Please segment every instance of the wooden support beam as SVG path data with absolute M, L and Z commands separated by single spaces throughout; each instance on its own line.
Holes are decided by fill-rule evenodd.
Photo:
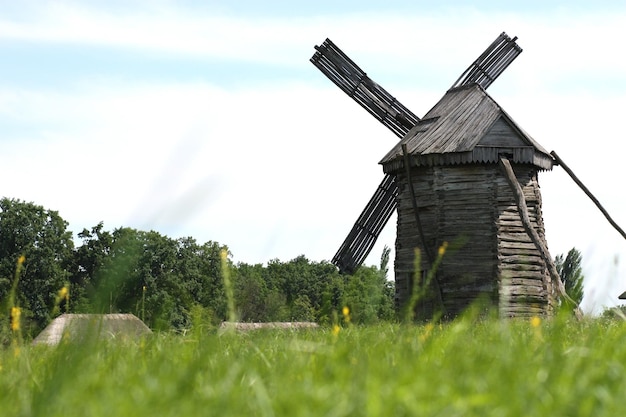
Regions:
M 431 269 L 434 264 L 435 260 L 431 250 L 426 241 L 421 222 L 419 214 L 419 210 L 417 206 L 416 197 L 411 178 L 410 166 L 410 162 L 406 144 L 402 144 L 401 146 L 403 154 L 403 158 L 412 205 L 416 222 L 422 245 L 427 255 L 430 266 Z M 437 271 L 433 271 L 434 275 L 435 290 L 437 294 L 441 309 L 441 313 L 445 315 L 446 311 L 443 299 L 443 295 L 440 283 L 438 278 Z
M 574 311 L 577 318 L 582 318 L 582 313 L 577 303 L 567 294 L 563 283 L 546 246 L 532 225 L 528 214 L 528 210 L 523 193 L 522 189 L 513 170 L 509 160 L 504 157 L 500 157 L 500 166 L 513 192 L 518 210 L 525 230 L 533 242 L 539 250 L 545 262 L 552 279 L 560 296 L 576 307 Z
M 432 252 L 427 244 L 420 219 L 419 212 L 417 205 L 416 198 L 411 177 L 410 166 L 410 162 L 406 144 L 402 144 L 401 147 L 403 154 L 403 158 L 409 191 L 410 191 L 411 201 L 417 227 L 421 242 L 428 259 L 430 265 L 432 266 L 434 259 Z
M 613 220 L 609 214 L 603 207 L 600 203 L 590 191 L 578 178 L 573 172 L 553 150 L 551 154 L 555 159 L 559 165 L 563 168 L 574 181 L 593 202 L 602 213 L 609 222 L 621 235 L 626 240 L 626 232 Z

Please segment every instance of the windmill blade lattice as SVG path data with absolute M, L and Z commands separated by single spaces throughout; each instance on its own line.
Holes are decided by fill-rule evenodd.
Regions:
M 329 39 L 326 39 L 322 46 L 315 46 L 316 52 L 310 60 L 315 66 L 348 95 L 400 138 L 404 136 L 420 119 L 380 86 L 368 77 L 366 73 L 362 70 Z
M 359 217 L 348 235 L 333 258 L 332 263 L 336 265 L 342 273 L 352 273 L 362 264 L 369 254 L 382 230 L 397 207 L 397 202 L 398 188 L 394 177 L 386 174 L 383 180 Z
M 476 83 L 487 89 L 510 64 L 521 54 L 522 50 L 516 43 L 517 37 L 511 39 L 504 31 L 474 62 L 459 78 L 450 89 Z

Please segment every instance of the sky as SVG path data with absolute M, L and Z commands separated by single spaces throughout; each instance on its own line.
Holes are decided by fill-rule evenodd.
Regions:
M 496 102 L 543 147 L 557 152 L 622 227 L 626 227 L 626 202 L 622 183 L 626 135 L 622 127 L 626 105 L 626 62 L 623 51 L 626 38 L 626 4 L 606 1 L 529 1 L 523 2 L 465 1 L 252 1 L 0 1 L 0 196 L 25 200 L 59 212 L 75 235 L 102 222 L 107 231 L 123 226 L 156 231 L 173 238 L 192 236 L 199 242 L 215 241 L 230 247 L 234 262 L 263 263 L 273 259 L 286 261 L 302 255 L 313 261 L 330 260 L 383 176 L 379 161 L 398 139 L 338 89 L 309 62 L 315 47 L 329 37 L 377 82 L 420 117 L 426 113 L 483 50 L 503 31 L 517 38 L 524 51 L 488 90 Z M 539 174 L 548 247 L 553 257 L 576 247 L 582 252 L 585 281 L 584 311 L 597 313 L 620 302 L 617 298 L 626 288 L 626 242 L 560 167 Z M 366 264 L 378 264 L 384 246 L 394 247 L 395 215 L 382 233 Z

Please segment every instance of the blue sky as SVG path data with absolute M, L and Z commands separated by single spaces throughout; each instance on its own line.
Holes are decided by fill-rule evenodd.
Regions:
M 418 115 L 423 115 L 500 31 L 517 37 L 524 51 L 488 92 L 524 129 L 548 150 L 555 150 L 568 163 L 621 225 L 626 227 L 626 200 L 621 193 L 622 161 L 625 139 L 621 122 L 626 104 L 626 63 L 621 52 L 626 38 L 626 7 L 617 2 L 595 1 L 472 2 L 332 1 L 301 2 L 285 1 L 192 2 L 156 1 L 0 1 L 0 166 L 4 196 L 23 199 L 59 211 L 75 234 L 102 221 L 107 229 L 124 226 L 155 230 L 172 237 L 192 235 L 201 242 L 212 240 L 229 245 L 236 261 L 255 263 L 277 258 L 285 261 L 303 253 L 313 260 L 330 259 L 383 175 L 378 160 L 393 146 L 396 138 L 344 95 L 309 63 L 314 47 L 329 36 L 374 79 Z M 626 244 L 560 168 L 540 174 L 547 238 L 553 256 L 576 246 L 583 251 L 588 311 L 614 304 L 626 285 L 623 256 Z M 367 262 L 376 263 L 384 245 L 393 247 L 395 234 L 393 218 Z

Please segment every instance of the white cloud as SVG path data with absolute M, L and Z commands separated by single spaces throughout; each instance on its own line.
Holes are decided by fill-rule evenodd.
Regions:
M 291 19 L 232 15 L 209 9 L 198 10 L 146 3 L 139 8 L 105 9 L 58 2 L 53 2 L 33 9 L 21 20 L 0 19 L 0 38 L 5 40 L 102 46 L 168 54 L 262 62 L 285 66 L 300 65 L 293 60 L 293 56 L 308 55 L 311 42 L 320 42 L 327 36 L 337 40 L 348 50 L 363 56 L 365 61 L 388 72 L 404 72 L 411 67 L 427 66 L 445 71 L 449 64 L 469 64 L 486 43 L 504 29 L 521 37 L 520 43 L 534 56 L 535 70 L 556 70 L 561 74 L 583 68 L 597 69 L 599 63 L 616 71 L 626 69 L 626 63 L 616 51 L 623 32 L 624 11 L 586 11 L 579 13 L 567 13 L 556 10 L 526 14 L 499 12 L 486 12 L 469 7 L 433 11 L 423 10 L 413 14 L 358 12 L 340 15 L 325 14 Z M 461 70 L 455 67 L 451 69 L 454 74 Z

